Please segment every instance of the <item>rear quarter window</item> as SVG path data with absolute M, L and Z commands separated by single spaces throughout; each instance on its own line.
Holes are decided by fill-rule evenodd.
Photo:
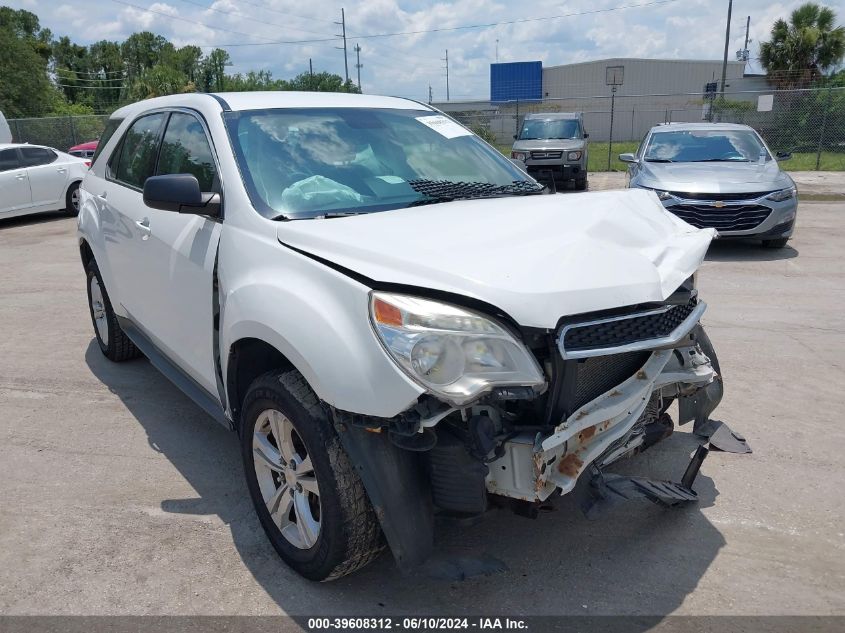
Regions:
M 95 163 L 108 142 L 122 123 L 124 119 L 120 118 L 110 118 L 106 124 L 102 134 L 98 140 L 98 144 L 92 158 L 92 163 Z

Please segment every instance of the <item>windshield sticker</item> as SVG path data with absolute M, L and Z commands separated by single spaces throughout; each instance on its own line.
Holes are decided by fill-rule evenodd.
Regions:
M 416 120 L 439 133 L 445 138 L 450 139 L 462 136 L 467 136 L 473 133 L 444 115 L 435 115 L 429 116 L 416 117 Z

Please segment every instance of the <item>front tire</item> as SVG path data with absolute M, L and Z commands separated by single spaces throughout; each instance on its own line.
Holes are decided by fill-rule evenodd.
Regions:
M 65 210 L 68 215 L 73 216 L 78 215 L 80 207 L 80 197 L 79 193 L 80 183 L 75 181 L 68 189 L 66 196 L 66 205 Z
M 101 351 L 106 357 L 115 362 L 119 362 L 135 358 L 142 354 L 123 331 L 118 322 L 98 269 L 96 262 L 92 259 L 86 267 L 89 309 L 97 342 Z
M 783 248 L 786 246 L 789 239 L 787 236 L 783 238 L 771 239 L 762 241 L 762 247 L 767 248 L 776 249 Z
M 249 388 L 244 401 L 241 433 L 242 455 L 248 488 L 261 524 L 271 543 L 283 560 L 305 578 L 318 581 L 334 580 L 357 570 L 375 559 L 384 547 L 381 530 L 360 478 L 352 465 L 316 395 L 296 370 L 270 372 L 256 379 Z
M 586 175 L 582 178 L 575 178 L 575 189 L 581 191 L 587 190 L 588 184 L 587 177 Z

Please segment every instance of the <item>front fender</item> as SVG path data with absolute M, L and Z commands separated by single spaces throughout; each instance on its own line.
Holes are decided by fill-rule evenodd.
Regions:
M 227 366 L 223 368 L 223 375 L 228 375 L 228 355 L 233 344 L 244 338 L 255 338 L 270 344 L 283 354 L 304 377 L 321 400 L 338 409 L 365 415 L 390 418 L 413 405 L 424 390 L 405 376 L 386 354 L 370 325 L 368 299 L 369 288 L 321 264 L 279 246 L 259 266 L 251 255 L 240 255 L 252 260 L 252 265 L 237 265 L 245 274 L 231 274 L 224 244 L 220 259 L 221 299 L 221 359 Z

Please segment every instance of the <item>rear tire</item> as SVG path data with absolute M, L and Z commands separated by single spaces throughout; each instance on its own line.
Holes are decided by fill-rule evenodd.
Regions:
M 762 245 L 764 248 L 777 249 L 782 248 L 786 246 L 789 239 L 787 236 L 783 238 L 771 239 L 762 241 Z
M 92 259 L 86 267 L 89 310 L 94 328 L 95 336 L 101 351 L 110 361 L 119 362 L 139 357 L 141 353 L 123 331 L 118 322 L 95 261 Z
M 66 205 L 65 210 L 68 215 L 75 216 L 79 214 L 79 194 L 80 182 L 72 183 L 66 194 Z
M 256 379 L 249 388 L 244 400 L 241 433 L 242 456 L 248 488 L 261 524 L 275 550 L 288 565 L 307 579 L 321 581 L 333 580 L 356 571 L 376 558 L 384 547 L 381 529 L 360 478 L 343 448 L 325 410 L 301 374 L 294 370 L 270 372 Z

